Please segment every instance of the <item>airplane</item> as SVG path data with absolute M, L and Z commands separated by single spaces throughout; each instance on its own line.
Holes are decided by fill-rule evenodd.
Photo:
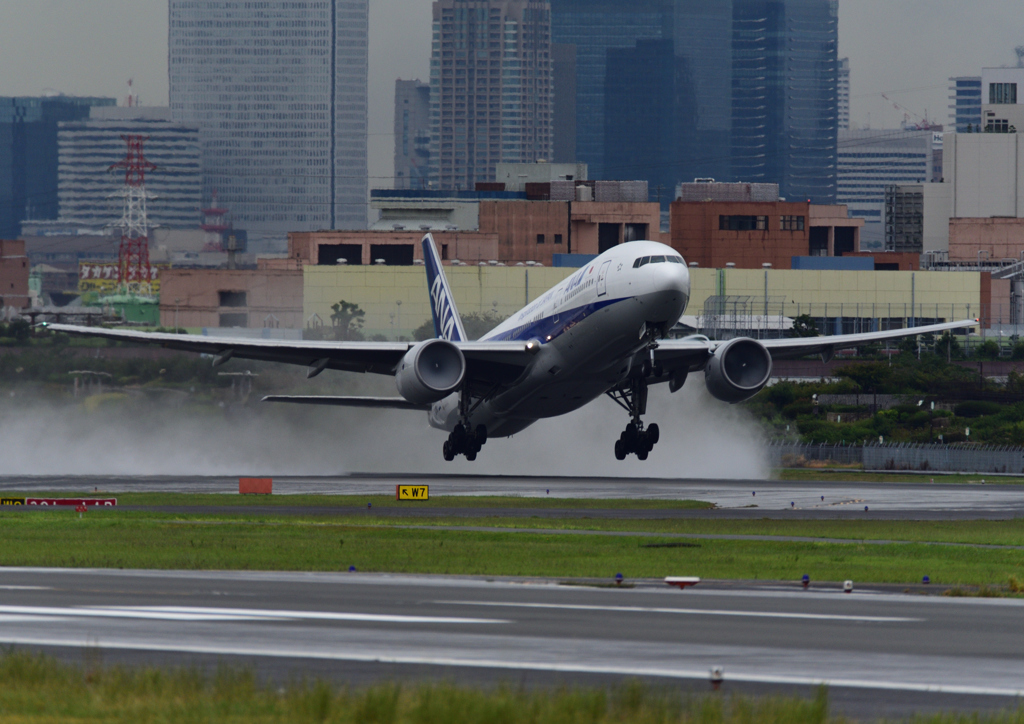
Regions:
M 433 239 L 428 232 L 422 243 L 435 338 L 419 342 L 356 342 L 238 339 L 99 328 L 49 323 L 44 326 L 58 332 L 139 343 L 158 344 L 166 348 L 213 355 L 215 366 L 240 358 L 306 365 L 309 379 L 328 369 L 393 375 L 398 397 L 304 396 L 267 395 L 264 401 L 425 411 L 431 427 L 450 433 L 441 450 L 448 462 L 461 455 L 472 462 L 489 439 L 512 436 L 538 421 L 572 412 L 605 394 L 625 410 L 630 420 L 612 448 L 618 461 L 632 454 L 645 461 L 660 438 L 659 426 L 644 423 L 650 385 L 667 384 L 670 394 L 681 389 L 691 373 L 703 371 L 708 393 L 725 403 L 739 403 L 752 397 L 770 381 L 773 360 L 819 354 L 827 361 L 836 350 L 906 337 L 976 326 L 977 320 L 955 321 L 903 329 L 844 335 L 760 340 L 742 337 L 717 342 L 700 335 L 668 340 L 667 335 L 685 311 L 690 297 L 690 272 L 682 256 L 671 247 L 654 241 L 633 241 L 612 247 L 534 300 L 478 340 L 468 339 Z

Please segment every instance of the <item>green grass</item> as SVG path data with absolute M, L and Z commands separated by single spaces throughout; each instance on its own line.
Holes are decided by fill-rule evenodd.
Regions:
M 692 547 L 644 547 L 660 540 L 648 538 L 420 529 L 271 517 L 225 519 L 92 510 L 81 519 L 68 510 L 35 513 L 5 512 L 0 517 L 0 566 L 343 571 L 354 565 L 359 571 L 520 576 L 610 578 L 620 571 L 628 578 L 658 578 L 668 575 L 694 575 L 712 579 L 795 580 L 807 573 L 815 581 L 852 579 L 860 582 L 911 583 L 928 574 L 937 585 L 1005 585 L 1011 576 L 1024 581 L 1024 558 L 1019 550 L 937 546 L 918 543 L 870 545 L 803 542 L 700 540 Z
M 0 716 L 6 722 L 22 723 L 83 721 L 160 722 L 203 721 L 259 723 L 284 722 L 331 722 L 361 724 L 675 724 L 840 724 L 849 720 L 829 713 L 828 690 L 819 687 L 810 697 L 748 697 L 724 691 L 716 693 L 684 693 L 678 683 L 652 686 L 633 680 L 612 688 L 527 688 L 503 684 L 481 689 L 449 683 L 380 684 L 364 688 L 339 687 L 323 680 L 297 682 L 281 687 L 259 681 L 250 670 L 222 667 L 211 673 L 190 669 L 66 664 L 44 655 L 16 651 L 0 655 Z M 1024 709 L 991 715 L 945 714 L 914 717 L 915 724 L 1024 724 Z M 700 682 L 688 682 L 685 688 L 701 686 Z
M 773 471 L 773 479 L 787 481 L 867 482 L 882 483 L 918 483 L 927 484 L 933 479 L 935 483 L 954 484 L 981 484 L 982 479 L 988 484 L 1024 485 L 1024 477 L 979 473 L 956 473 L 944 474 L 934 471 L 922 473 L 874 472 L 829 468 L 781 468 Z
M 319 507 L 366 507 L 369 502 L 375 507 L 480 508 L 527 508 L 550 509 L 566 508 L 601 509 L 709 509 L 715 507 L 713 503 L 695 500 L 577 499 L 506 496 L 435 496 L 426 500 L 408 501 L 396 501 L 394 495 L 322 495 L 318 494 L 252 495 L 195 493 L 122 493 L 86 490 L 78 492 L 60 491 L 38 492 L 2 492 L 2 497 L 79 497 L 116 498 L 120 506 L 260 506 Z

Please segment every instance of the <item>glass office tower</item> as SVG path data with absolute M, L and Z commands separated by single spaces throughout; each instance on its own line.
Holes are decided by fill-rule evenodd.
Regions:
M 627 4 L 594 0 L 552 0 L 552 40 L 576 46 L 576 160 L 590 164 L 592 178 L 646 178 L 653 189 L 708 176 L 720 181 L 777 182 L 784 196 L 831 204 L 835 197 L 837 101 L 837 21 L 835 0 L 646 0 Z M 651 44 L 652 40 L 670 41 L 670 46 Z
M 248 229 L 250 247 L 258 251 L 283 251 L 287 232 L 330 228 L 357 229 L 366 227 L 367 191 L 367 91 L 368 0 L 264 0 L 247 4 L 222 0 L 169 0 L 169 56 L 170 104 L 174 121 L 200 127 L 206 196 L 217 190 L 220 203 L 232 212 L 236 225 Z

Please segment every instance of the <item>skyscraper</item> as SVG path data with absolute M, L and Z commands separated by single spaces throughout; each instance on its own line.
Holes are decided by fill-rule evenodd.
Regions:
M 552 159 L 552 77 L 549 3 L 543 0 L 440 0 L 433 4 L 433 35 L 431 59 L 431 125 L 430 180 L 439 189 L 473 189 L 476 182 L 492 182 L 497 162 L 532 162 Z
M 609 51 L 613 49 L 634 48 L 638 40 L 672 39 L 672 0 L 632 0 L 626 3 L 619 0 L 552 0 L 551 42 L 575 48 L 576 88 L 575 110 L 576 126 L 576 151 L 573 160 L 588 163 L 590 176 L 596 179 L 641 178 L 622 169 L 605 173 L 606 132 L 605 115 L 606 72 Z
M 331 228 L 365 228 L 367 196 L 367 88 L 368 0 L 263 0 L 257 3 L 240 3 L 227 0 L 170 0 L 169 51 L 170 103 L 174 121 L 200 127 L 206 196 L 217 190 L 220 202 L 232 211 L 236 225 L 248 229 L 250 247 L 258 251 L 283 250 L 287 232 Z
M 835 0 L 641 0 L 625 3 L 608 0 L 552 0 L 552 41 L 577 47 L 576 161 L 589 163 L 594 178 L 644 178 L 657 187 L 669 175 L 677 182 L 703 177 L 737 181 L 778 183 L 784 196 L 831 204 L 835 197 L 837 98 L 837 21 Z M 664 153 L 655 166 L 643 166 L 639 159 L 653 154 L 636 154 L 637 162 L 629 165 L 620 149 L 644 142 L 642 134 L 633 132 L 620 119 L 640 112 L 627 104 L 642 102 L 671 111 L 675 149 Z M 637 88 L 621 80 L 633 62 L 659 63 L 647 69 L 667 85 L 651 86 L 648 78 Z M 661 52 L 642 62 L 639 55 L 652 50 L 652 40 L 672 41 L 674 59 Z
M 808 200 L 823 204 L 833 204 L 836 198 L 837 134 L 837 5 L 830 0 L 733 0 L 732 175 L 735 181 L 779 183 L 781 195 L 790 200 Z
M 59 95 L 47 97 L 0 97 L 0 238 L 13 239 L 21 233 L 20 223 L 25 220 L 57 219 L 58 214 L 58 124 L 63 121 L 70 121 L 88 118 L 91 106 L 115 105 L 115 98 L 72 97 Z
M 430 122 L 430 85 L 417 80 L 396 80 L 395 91 L 394 134 L 395 140 L 394 163 L 394 189 L 422 189 L 427 187 L 429 168 Z

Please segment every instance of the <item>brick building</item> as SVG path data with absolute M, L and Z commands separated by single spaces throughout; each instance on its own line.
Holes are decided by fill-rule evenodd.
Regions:
M 659 207 L 657 203 L 626 201 L 563 201 L 484 198 L 473 203 L 472 213 L 462 214 L 477 228 L 439 230 L 426 223 L 430 212 L 447 210 L 454 203 L 440 199 L 425 199 L 416 209 L 404 208 L 405 218 L 393 217 L 392 230 L 292 232 L 289 236 L 289 257 L 306 264 L 334 264 L 343 257 L 348 265 L 371 264 L 381 258 L 389 265 L 410 265 L 423 258 L 419 241 L 427 230 L 432 232 L 443 261 L 459 260 L 471 264 L 493 261 L 509 264 L 535 262 L 548 266 L 552 264 L 554 254 L 598 254 L 619 243 L 644 239 L 661 240 Z
M 753 202 L 704 201 L 676 201 L 671 206 L 671 245 L 683 255 L 687 262 L 703 267 L 724 268 L 728 263 L 740 268 L 759 268 L 766 264 L 778 269 L 790 269 L 793 256 L 838 256 L 859 251 L 859 232 L 864 220 L 848 218 L 846 206 L 815 205 L 805 202 L 768 201 Z
M 18 309 L 24 309 L 30 307 L 29 286 L 30 269 L 25 250 L 25 242 L 21 240 L 0 240 L 0 307 L 12 307 Z
M 287 259 L 260 259 L 257 270 L 200 269 L 169 269 L 161 271 L 160 325 L 192 328 L 213 327 L 285 328 L 302 328 L 303 274 L 300 265 Z

